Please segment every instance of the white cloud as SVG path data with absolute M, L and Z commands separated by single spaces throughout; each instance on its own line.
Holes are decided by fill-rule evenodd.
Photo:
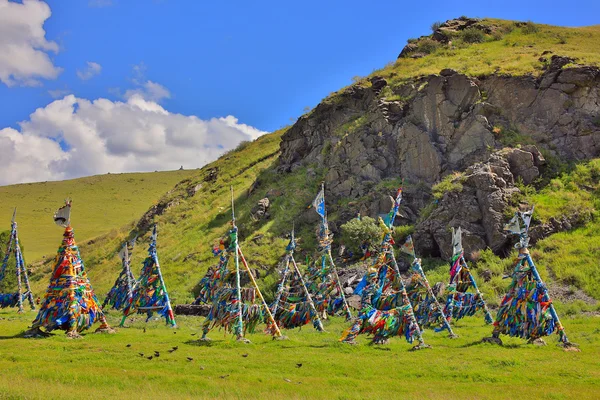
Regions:
M 138 88 L 134 89 L 130 89 L 126 91 L 123 97 L 127 100 L 132 97 L 137 96 L 149 101 L 158 102 L 163 99 L 171 97 L 170 91 L 165 87 L 149 80 L 144 83 L 140 83 Z
M 82 80 L 88 80 L 97 75 L 101 73 L 102 67 L 100 64 L 93 62 L 88 61 L 85 69 L 76 71 L 77 76 Z
M 61 98 L 65 96 L 70 93 L 70 91 L 65 89 L 55 89 L 53 90 L 48 90 L 49 95 L 54 99 Z
M 69 95 L 34 111 L 28 120 L 20 123 L 20 129 L 5 128 L 0 130 L 0 152 L 3 156 L 0 166 L 0 185 L 27 182 L 64 179 L 95 174 L 178 169 L 182 164 L 185 168 L 196 168 L 216 159 L 223 152 L 236 147 L 239 142 L 252 139 L 265 133 L 247 125 L 238 123 L 237 118 L 231 116 L 206 120 L 169 112 L 156 102 L 148 100 L 138 94 L 132 94 L 126 102 L 114 101 L 102 98 L 92 101 Z
M 34 0 L 24 0 L 22 4 L 4 0 L 0 0 L 0 81 L 10 87 L 15 85 L 30 86 L 40 85 L 39 79 L 55 79 L 63 69 L 54 66 L 47 52 L 58 52 L 58 46 L 55 42 L 46 40 L 43 27 L 45 20 L 51 16 L 51 10 L 46 3 Z
M 230 116 L 218 118 L 228 126 L 232 128 L 238 129 L 244 133 L 252 138 L 253 140 L 266 133 L 248 125 L 238 123 L 238 119 L 236 117 L 229 115 Z

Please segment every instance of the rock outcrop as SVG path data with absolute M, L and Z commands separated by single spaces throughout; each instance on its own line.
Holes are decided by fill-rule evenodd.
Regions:
M 507 235 L 503 231 L 503 227 L 506 222 L 506 216 L 512 196 L 520 190 L 514 185 L 516 178 L 533 180 L 539 176 L 539 160 L 536 165 L 534 155 L 538 150 L 532 145 L 528 151 L 519 149 L 507 149 L 492 154 L 486 162 L 478 163 L 470 167 L 461 175 L 454 178 L 456 190 L 452 190 L 445 193 L 432 212 L 416 225 L 415 237 L 418 254 L 434 254 L 448 259 L 451 255 L 451 228 L 461 227 L 463 231 L 463 245 L 468 258 L 472 251 L 488 247 L 497 252 L 504 252 L 510 245 Z M 510 162 L 515 159 L 519 162 Z
M 486 162 L 470 169 L 467 185 L 475 196 L 463 206 L 467 235 L 466 241 L 472 249 L 487 245 L 499 252 L 506 238 L 492 231 L 499 226 L 502 210 L 491 203 L 494 213 L 487 211 L 488 203 L 501 202 L 516 176 L 528 184 L 535 180 L 544 164 L 539 148 L 563 160 L 581 160 L 600 156 L 600 128 L 596 122 L 600 111 L 600 69 L 592 67 L 565 67 L 568 59 L 553 55 L 546 70 L 539 78 L 528 76 L 517 77 L 500 75 L 471 78 L 450 69 L 386 89 L 396 99 L 388 100 L 381 95 L 388 82 L 379 76 L 356 84 L 322 102 L 310 113 L 302 117 L 283 135 L 278 169 L 282 172 L 292 172 L 301 166 L 317 165 L 323 169 L 330 209 L 334 212 L 336 199 L 349 199 L 354 206 L 340 211 L 340 219 L 353 216 L 357 211 L 375 217 L 386 210 L 378 204 L 386 191 L 378 189 L 382 181 L 402 178 L 413 185 L 406 185 L 402 223 L 415 223 L 419 211 L 430 202 L 429 188 L 450 172 L 465 170 L 474 164 Z M 440 237 L 447 226 L 430 226 L 432 233 L 424 246 L 435 255 L 435 247 L 442 248 L 447 243 Z M 523 146 L 504 156 L 491 154 L 504 147 L 515 147 L 523 137 L 526 143 L 535 143 L 536 147 Z

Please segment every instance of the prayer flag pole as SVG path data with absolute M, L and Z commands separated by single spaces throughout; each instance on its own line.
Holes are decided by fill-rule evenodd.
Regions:
M 519 252 L 512 275 L 512 281 L 508 291 L 502 301 L 494 323 L 494 329 L 491 337 L 484 338 L 483 342 L 493 343 L 503 345 L 499 335 L 502 333 L 527 339 L 531 343 L 557 331 L 561 345 L 567 350 L 574 351 L 579 351 L 578 346 L 569 341 L 564 328 L 553 305 L 546 285 L 543 281 L 532 259 L 528 249 L 529 243 L 528 231 L 534 208 L 527 212 L 516 212 L 510 222 L 505 226 L 505 230 L 511 233 L 519 235 L 520 239 L 515 246 Z M 521 229 L 520 221 L 525 224 Z

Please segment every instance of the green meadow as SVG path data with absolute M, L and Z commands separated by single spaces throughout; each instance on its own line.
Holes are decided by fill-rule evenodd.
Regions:
M 194 174 L 195 170 L 145 173 L 130 173 L 101 175 L 63 181 L 43 182 L 5 186 L 0 186 L 0 231 L 10 230 L 10 223 L 14 208 L 17 207 L 17 219 L 19 230 L 20 241 L 26 251 L 25 256 L 27 262 L 32 262 L 44 256 L 53 255 L 60 242 L 60 230 L 53 222 L 52 216 L 55 210 L 62 205 L 68 196 L 73 200 L 73 210 L 72 221 L 77 227 L 77 236 L 80 241 L 91 239 L 136 220 L 166 192 L 178 182 Z
M 31 310 L 21 315 L 3 309 L 0 313 L 0 399 L 46 399 L 67 396 L 98 399 L 131 398 L 167 399 L 175 398 L 300 399 L 316 398 L 331 399 L 390 399 L 394 398 L 495 399 L 541 398 L 550 399 L 597 399 L 600 392 L 600 327 L 598 317 L 566 318 L 564 322 L 570 340 L 579 344 L 582 352 L 567 352 L 556 345 L 556 336 L 546 338 L 547 346 L 527 345 L 522 339 L 504 338 L 504 347 L 481 343 L 481 338 L 490 334 L 492 327 L 484 325 L 482 317 L 477 315 L 454 324 L 458 339 L 449 339 L 446 334 L 427 330 L 423 337 L 433 348 L 410 352 L 412 346 L 402 339 L 394 338 L 386 345 L 369 345 L 367 337 L 361 336 L 356 347 L 337 342 L 347 324 L 340 316 L 325 322 L 326 333 L 319 333 L 309 326 L 299 330 L 287 331 L 288 341 L 277 341 L 260 332 L 247 335 L 252 344 L 239 343 L 230 335 L 215 330 L 208 335 L 214 340 L 208 344 L 198 343 L 202 318 L 178 317 L 178 329 L 167 328 L 162 320 L 146 323 L 140 316 L 126 328 L 121 328 L 113 335 L 87 333 L 79 340 L 68 340 L 61 331 L 46 339 L 25 339 L 18 337 L 36 315 Z M 116 326 L 119 318 L 114 312 L 108 318 Z

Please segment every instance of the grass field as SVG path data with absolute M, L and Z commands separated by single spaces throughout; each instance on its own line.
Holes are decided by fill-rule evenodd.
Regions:
M 55 254 L 62 232 L 55 225 L 52 218 L 54 211 L 64 203 L 64 199 L 70 196 L 73 200 L 72 222 L 77 226 L 77 240 L 84 241 L 109 232 L 137 219 L 155 202 L 178 182 L 194 174 L 196 170 L 144 173 L 109 174 L 62 181 L 0 186 L 0 231 L 10 230 L 10 223 L 14 207 L 18 208 L 17 217 L 20 241 L 24 247 L 26 262 L 32 262 L 44 256 Z
M 22 315 L 2 309 L 0 316 L 0 399 L 44 399 L 71 396 L 81 398 L 238 398 L 242 399 L 269 398 L 303 399 L 309 398 L 346 399 L 381 398 L 494 399 L 545 398 L 550 399 L 597 399 L 600 392 L 600 321 L 599 317 L 567 319 L 563 322 L 571 340 L 579 344 L 582 352 L 566 352 L 555 345 L 556 337 L 547 338 L 548 347 L 536 347 L 516 339 L 506 338 L 504 348 L 478 342 L 492 331 L 478 315 L 454 326 L 461 338 L 452 340 L 441 333 L 425 332 L 425 339 L 434 348 L 410 353 L 411 345 L 397 337 L 389 345 L 371 346 L 363 335 L 358 346 L 341 345 L 337 340 L 347 325 L 341 317 L 325 322 L 327 333 L 318 333 L 310 327 L 287 332 L 288 341 L 274 341 L 262 333 L 247 335 L 253 343 L 245 345 L 218 331 L 211 332 L 212 342 L 208 346 L 197 343 L 202 319 L 178 317 L 179 328 L 174 330 L 164 326 L 162 321 L 143 322 L 141 317 L 129 328 L 122 328 L 114 335 L 86 334 L 82 340 L 68 340 L 62 331 L 47 339 L 26 339 L 15 337 L 25 329 L 35 316 L 31 310 Z M 149 360 L 138 354 L 152 355 L 154 351 L 160 351 L 160 357 Z M 109 320 L 116 325 L 118 315 L 113 314 Z M 167 351 L 176 345 L 179 349 L 171 354 Z
M 512 20 L 484 19 L 483 23 L 501 27 L 501 36 L 495 37 L 487 36 L 483 43 L 465 43 L 459 38 L 453 38 L 453 46 L 441 46 L 426 56 L 418 59 L 402 58 L 374 73 L 393 80 L 400 80 L 437 73 L 444 68 L 452 68 L 459 72 L 472 76 L 497 73 L 504 73 L 513 75 L 542 74 L 544 63 L 539 60 L 542 52 L 549 51 L 553 54 L 572 57 L 578 63 L 586 65 L 600 65 L 600 55 L 598 51 L 598 42 L 600 38 L 600 25 L 574 28 L 535 24 L 537 32 L 527 32 L 522 28 L 514 27 Z

